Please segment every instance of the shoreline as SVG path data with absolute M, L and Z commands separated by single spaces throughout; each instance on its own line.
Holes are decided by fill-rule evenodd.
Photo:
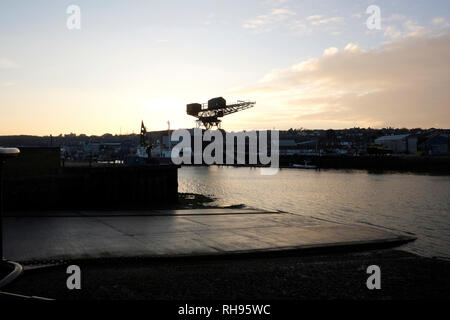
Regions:
M 277 167 L 280 169 L 293 169 L 297 170 L 318 171 L 336 170 L 337 171 L 364 171 L 369 173 L 380 174 L 398 174 L 396 173 L 405 174 L 432 175 L 435 176 L 450 176 L 450 169 L 431 169 L 427 168 L 405 169 L 397 168 L 363 167 L 352 167 L 324 166 L 319 166 L 316 168 L 303 168 L 293 167 L 292 164 L 288 165 L 284 164 Z M 232 164 L 221 164 L 205 165 L 183 164 L 180 168 L 187 167 L 208 167 L 212 166 L 221 167 L 246 168 L 270 168 L 270 166 L 264 165 L 252 165 L 244 164 L 246 165 Z M 311 162 L 307 164 L 315 165 L 315 163 Z M 298 163 L 303 164 L 303 161 Z

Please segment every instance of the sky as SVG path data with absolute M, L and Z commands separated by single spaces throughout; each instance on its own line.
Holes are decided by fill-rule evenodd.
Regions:
M 257 101 L 254 108 L 224 117 L 222 127 L 227 130 L 308 128 L 313 129 L 364 127 L 450 128 L 450 1 L 437 1 L 363 1 L 227 0 L 155 1 L 73 0 L 69 1 L 43 0 L 23 1 L 1 0 L 0 8 L 0 135 L 24 134 L 37 135 L 126 133 L 139 132 L 141 119 L 151 131 L 165 129 L 169 120 L 173 129 L 195 127 L 195 118 L 186 115 L 186 103 L 203 102 L 221 95 L 230 103 L 239 100 Z M 72 4 L 80 9 L 80 28 L 67 28 L 68 20 L 73 23 L 74 11 L 66 11 Z M 366 12 L 372 4 L 379 8 L 380 28 L 374 28 L 373 11 Z

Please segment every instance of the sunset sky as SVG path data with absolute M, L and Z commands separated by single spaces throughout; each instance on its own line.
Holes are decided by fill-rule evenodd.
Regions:
M 450 1 L 333 1 L 257 0 L 125 1 L 100 0 L 92 1 L 33 1 L 1 0 L 0 8 L 0 135 L 18 134 L 55 135 L 73 132 L 91 134 L 138 132 L 142 119 L 151 130 L 165 129 L 169 119 L 173 128 L 194 127 L 194 118 L 186 115 L 185 104 L 195 102 L 205 102 L 211 97 L 224 96 L 228 101 L 249 99 L 257 102 L 256 107 L 224 118 L 223 128 L 227 130 L 258 129 L 378 127 L 429 127 L 450 128 Z M 81 30 L 69 30 L 66 25 L 68 5 L 78 5 L 81 10 Z M 366 24 L 368 6 L 374 4 L 381 8 L 381 30 L 369 30 Z

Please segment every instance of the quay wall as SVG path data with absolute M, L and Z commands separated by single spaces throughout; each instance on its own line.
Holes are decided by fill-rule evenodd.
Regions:
M 4 179 L 4 207 L 6 211 L 10 210 L 67 209 L 115 209 L 138 208 L 151 208 L 176 202 L 178 194 L 178 166 L 172 165 L 150 165 L 146 166 L 131 166 L 61 167 L 55 172 L 48 172 L 44 174 L 12 174 L 8 171 Z
M 290 166 L 293 164 L 304 164 L 304 160 L 321 168 L 346 169 L 388 170 L 395 171 L 425 172 L 434 173 L 450 173 L 450 156 L 354 156 L 325 155 L 321 156 L 280 156 L 280 166 Z

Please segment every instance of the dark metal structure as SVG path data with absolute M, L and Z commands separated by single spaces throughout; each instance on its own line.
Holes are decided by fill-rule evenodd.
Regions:
M 6 159 L 18 156 L 20 154 L 20 150 L 16 148 L 0 148 L 0 263 L 3 259 L 3 226 L 2 222 L 3 206 L 3 166 Z
M 145 126 L 143 120 L 141 123 L 140 140 L 140 146 L 144 147 L 148 146 L 147 134 L 147 130 Z
M 3 192 L 2 188 L 3 184 L 3 166 L 5 161 L 9 158 L 15 157 L 20 154 L 20 150 L 16 148 L 0 148 L 0 268 L 3 273 L 5 269 L 9 269 L 7 274 L 1 274 L 0 277 L 0 288 L 6 285 L 12 281 L 16 278 L 22 273 L 23 269 L 21 265 L 15 262 L 5 260 L 3 256 L 3 225 L 2 221 L 3 207 Z
M 219 128 L 221 127 L 221 118 L 227 115 L 231 114 L 247 109 L 254 107 L 257 102 L 241 101 L 237 101 L 237 103 L 229 105 L 226 105 L 226 100 L 221 97 L 217 97 L 219 98 L 214 98 L 203 104 L 197 103 L 187 104 L 187 115 L 193 116 L 197 118 L 197 126 L 199 127 L 203 125 L 207 130 L 215 126 Z

